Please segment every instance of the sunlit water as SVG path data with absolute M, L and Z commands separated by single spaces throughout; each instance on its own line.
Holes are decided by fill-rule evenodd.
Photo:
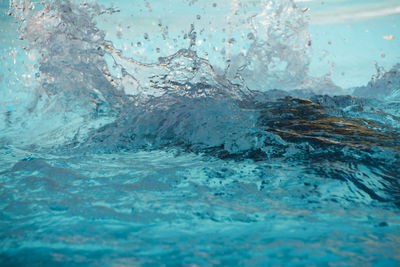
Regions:
M 322 4 L 318 1 L 201 1 L 191 0 L 81 3 L 64 0 L 1 2 L 0 64 L 0 266 L 206 266 L 355 265 L 397 266 L 400 262 L 400 76 L 400 10 L 397 1 L 329 1 Z

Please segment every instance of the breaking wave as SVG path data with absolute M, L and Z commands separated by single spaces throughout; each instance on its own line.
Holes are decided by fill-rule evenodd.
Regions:
M 400 70 L 398 65 L 388 72 L 381 73 L 367 85 L 350 91 L 339 87 L 331 81 L 329 73 L 322 77 L 313 77 L 309 75 L 310 53 L 312 42 L 304 12 L 290 0 L 249 2 L 231 1 L 227 9 L 211 2 L 181 1 L 181 6 L 203 11 L 178 30 L 160 18 L 157 31 L 147 32 L 142 36 L 127 36 L 123 31 L 124 25 L 118 25 L 117 38 L 111 41 L 106 38 L 107 32 L 99 27 L 98 18 L 117 16 L 120 10 L 114 7 L 107 8 L 94 2 L 77 3 L 68 0 L 22 1 L 10 0 L 9 14 L 19 19 L 19 34 L 22 49 L 13 52 L 14 60 L 30 62 L 30 69 L 14 73 L 19 77 L 24 73 L 25 80 L 21 83 L 7 83 L 8 89 L 1 92 L 2 113 L 0 143 L 4 147 L 15 147 L 35 153 L 66 157 L 78 155 L 113 155 L 121 153 L 154 153 L 161 151 L 189 155 L 204 163 L 222 160 L 228 164 L 244 164 L 252 162 L 268 169 L 286 169 L 287 175 L 276 174 L 277 178 L 289 176 L 299 184 L 311 185 L 301 179 L 325 179 L 342 183 L 343 195 L 330 192 L 310 194 L 317 199 L 340 199 L 344 206 L 354 203 L 377 203 L 389 209 L 397 209 L 400 205 L 399 173 L 400 169 Z M 81 179 L 79 175 L 61 168 L 56 168 L 40 157 L 22 159 L 0 175 L 14 177 L 21 173 L 30 173 L 23 183 L 44 183 L 46 190 L 52 190 L 64 181 L 53 182 L 40 177 L 58 173 L 73 180 Z M 240 176 L 238 170 L 232 170 L 232 175 L 222 172 L 211 174 L 203 167 L 197 170 L 198 176 L 222 176 L 249 182 L 255 177 L 259 193 L 268 184 L 274 184 L 273 179 L 263 179 L 263 170 L 257 169 L 251 174 Z M 170 190 L 167 182 L 160 184 L 155 177 L 148 190 Z M 199 217 L 223 222 L 226 218 L 205 212 Z M 53 205 L 53 210 L 63 211 L 73 204 Z M 222 19 L 211 16 L 216 8 L 225 13 Z M 152 12 L 153 8 L 150 2 L 145 1 L 145 12 Z M 8 80 L 17 79 L 13 75 L 14 70 L 9 68 Z M 260 220 L 243 215 L 246 222 Z M 234 197 L 241 193 L 231 188 Z M 202 180 L 202 186 L 211 186 Z

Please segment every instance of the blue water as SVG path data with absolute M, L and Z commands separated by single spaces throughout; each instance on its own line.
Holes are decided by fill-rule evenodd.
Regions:
M 400 66 L 400 5 L 395 1 L 347 1 L 335 2 L 274 0 L 246 1 L 155 1 L 87 2 L 60 0 L 0 2 L 0 266 L 333 266 L 398 266 L 400 262 Z

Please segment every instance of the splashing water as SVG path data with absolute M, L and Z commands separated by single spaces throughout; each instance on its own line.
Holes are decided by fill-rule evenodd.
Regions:
M 208 2 L 176 0 L 169 5 L 159 1 L 140 1 L 132 4 L 131 20 L 140 24 L 115 24 L 101 20 L 126 16 L 122 8 L 106 7 L 94 2 L 10 0 L 8 13 L 18 20 L 18 43 L 4 49 L 0 97 L 0 183 L 1 239 L 0 264 L 10 266 L 66 264 L 74 266 L 155 265 L 278 265 L 296 264 L 395 265 L 399 263 L 400 152 L 400 71 L 398 65 L 374 78 L 369 84 L 352 90 L 342 89 L 331 81 L 329 73 L 321 77 L 312 77 L 309 70 L 312 42 L 303 8 L 288 0 L 234 1 Z M 149 15 L 159 17 L 156 24 L 146 23 Z M 11 27 L 7 33 L 12 35 L 17 29 Z M 178 13 L 189 23 L 181 23 Z

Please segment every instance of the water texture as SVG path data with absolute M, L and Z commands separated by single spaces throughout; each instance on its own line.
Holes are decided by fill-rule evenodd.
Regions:
M 377 71 L 369 82 L 343 89 L 336 80 L 334 65 L 322 61 L 315 63 L 315 37 L 310 32 L 310 23 L 339 23 L 331 16 L 309 18 L 305 1 L 275 0 L 214 2 L 189 0 L 124 2 L 118 3 L 59 0 L 1 2 L 0 75 L 0 266 L 7 266 L 263 266 L 299 265 L 398 266 L 400 259 L 400 64 L 395 64 L 387 70 L 377 65 Z M 380 10 L 367 16 L 396 16 L 396 3 L 387 1 Z M 317 76 L 313 64 L 329 65 L 327 72 Z M 397 42 L 394 35 L 385 35 L 383 40 Z M 391 53 L 399 58 L 400 50 L 396 47 Z M 340 20 L 351 21 L 344 12 Z M 363 10 L 356 19 L 366 19 Z

